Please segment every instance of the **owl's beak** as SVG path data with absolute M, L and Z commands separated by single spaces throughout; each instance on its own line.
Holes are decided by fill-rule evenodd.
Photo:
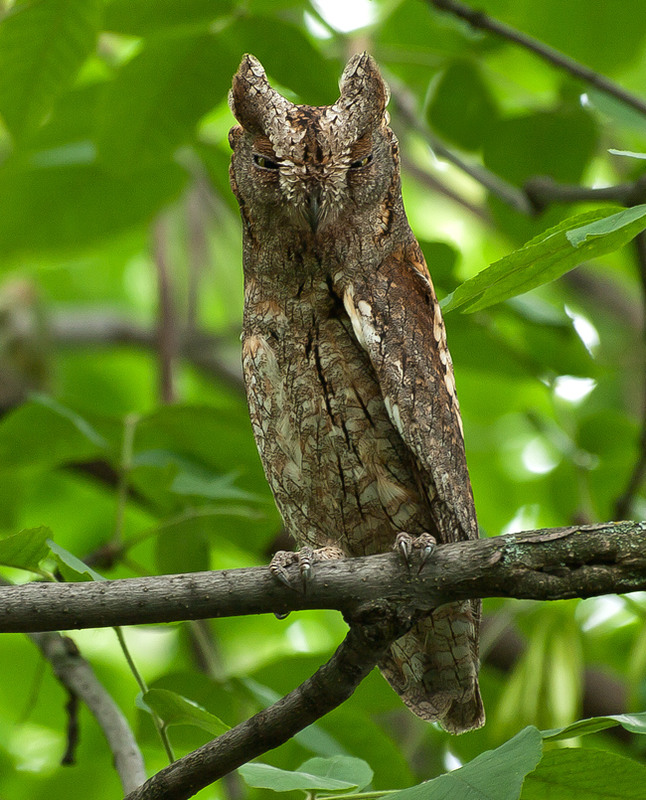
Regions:
M 319 186 L 312 188 L 307 198 L 306 217 L 308 222 L 313 233 L 316 233 L 321 217 L 321 191 Z

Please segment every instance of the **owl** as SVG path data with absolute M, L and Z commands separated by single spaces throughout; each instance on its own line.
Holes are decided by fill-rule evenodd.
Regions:
M 355 557 L 389 551 L 396 541 L 404 547 L 478 538 L 477 523 L 464 449 L 462 426 L 443 320 L 423 254 L 409 226 L 402 201 L 397 139 L 387 124 L 389 91 L 373 58 L 365 52 L 350 59 L 340 80 L 340 97 L 334 105 L 318 107 L 291 103 L 270 86 L 258 59 L 246 54 L 234 78 L 228 102 L 238 123 L 229 133 L 233 152 L 229 179 L 242 211 L 244 264 L 243 371 L 252 425 L 264 469 L 286 527 L 300 545 Z M 478 685 L 479 601 L 442 605 L 393 644 L 379 667 L 413 713 L 456 734 L 483 725 L 484 713 Z

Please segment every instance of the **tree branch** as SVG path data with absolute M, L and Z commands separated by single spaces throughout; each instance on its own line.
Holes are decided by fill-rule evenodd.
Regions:
M 439 180 L 433 175 L 410 159 L 402 155 L 402 166 L 405 171 L 417 181 L 433 191 L 442 194 L 450 200 L 464 208 L 487 225 L 492 225 L 492 220 L 490 215 L 486 209 L 472 202 Z
M 475 28 L 491 32 L 534 53 L 546 61 L 564 70 L 573 76 L 610 95 L 640 112 L 646 115 L 646 102 L 639 97 L 629 92 L 609 79 L 551 47 L 489 16 L 483 12 L 475 10 L 456 0 L 427 0 L 431 5 L 466 21 Z
M 48 322 L 49 331 L 53 341 L 63 347 L 75 347 L 105 345 L 133 345 L 149 349 L 157 348 L 158 332 L 141 325 L 124 315 L 102 310 L 91 311 L 64 311 L 53 312 Z M 243 391 L 241 370 L 236 357 L 235 364 L 220 355 L 226 344 L 224 337 L 192 331 L 178 332 L 178 343 L 179 355 L 191 362 L 197 367 L 228 384 L 237 392 Z
M 390 644 L 409 629 L 411 621 L 395 613 L 379 614 L 372 621 L 366 618 L 360 623 L 353 623 L 345 639 L 330 660 L 301 685 L 274 704 L 157 773 L 139 788 L 127 796 L 126 800 L 183 800 L 248 761 L 286 742 L 297 733 L 347 700 L 359 684 L 382 658 Z
M 81 698 L 96 719 L 107 740 L 124 793 L 130 792 L 145 780 L 146 774 L 142 757 L 129 725 L 118 706 L 96 677 L 90 666 L 82 657 L 73 641 L 56 633 L 31 633 L 30 637 L 50 663 L 57 678 L 73 697 Z
M 550 600 L 641 590 L 646 590 L 646 523 L 619 522 L 603 524 L 540 530 L 439 546 L 422 571 L 408 570 L 396 553 L 318 562 L 306 593 L 282 584 L 264 567 L 94 582 L 60 584 L 36 582 L 18 586 L 0 587 L 0 632 L 20 632 L 112 626 L 267 613 L 280 613 L 313 608 L 338 609 L 350 620 L 363 608 L 378 603 L 423 614 L 446 602 L 479 597 L 508 597 Z M 296 566 L 293 585 L 301 586 Z
M 546 176 L 537 176 L 526 182 L 524 188 L 525 193 L 537 213 L 544 211 L 551 203 L 596 202 L 615 202 L 627 207 L 643 203 L 646 199 L 646 176 L 642 176 L 635 181 L 603 187 L 594 188 L 582 186 L 575 184 L 559 184 L 551 178 Z
M 416 109 L 413 97 L 403 84 L 390 74 L 387 78 L 391 88 L 391 95 L 398 113 L 405 124 L 423 137 L 437 157 L 442 158 L 456 166 L 484 187 L 503 202 L 523 214 L 531 215 L 537 212 L 523 190 L 516 187 L 482 165 L 466 161 L 441 142 L 420 119 Z

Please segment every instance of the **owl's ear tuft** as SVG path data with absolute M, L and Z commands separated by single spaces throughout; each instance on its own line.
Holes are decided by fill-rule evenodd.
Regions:
M 347 109 L 362 116 L 369 122 L 382 117 L 390 97 L 390 91 L 382 77 L 378 66 L 374 58 L 366 52 L 355 55 L 349 60 L 344 70 L 339 84 L 341 93 L 339 103 Z
M 245 54 L 237 71 L 233 78 L 232 88 L 229 93 L 229 106 L 233 114 L 241 125 L 248 131 L 257 134 L 263 132 L 263 121 L 267 107 L 276 93 L 269 85 L 264 68 L 258 59 L 250 54 Z

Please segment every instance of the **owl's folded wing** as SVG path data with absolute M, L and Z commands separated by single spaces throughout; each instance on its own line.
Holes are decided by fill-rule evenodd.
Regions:
M 442 540 L 447 541 L 477 537 L 477 525 L 464 449 L 461 418 L 455 388 L 452 364 L 446 342 L 444 325 L 439 305 L 419 246 L 414 242 L 396 249 L 372 274 L 355 278 L 342 288 L 343 301 L 359 343 L 368 353 L 377 376 L 391 421 L 414 456 L 421 473 L 431 484 L 427 488 Z

